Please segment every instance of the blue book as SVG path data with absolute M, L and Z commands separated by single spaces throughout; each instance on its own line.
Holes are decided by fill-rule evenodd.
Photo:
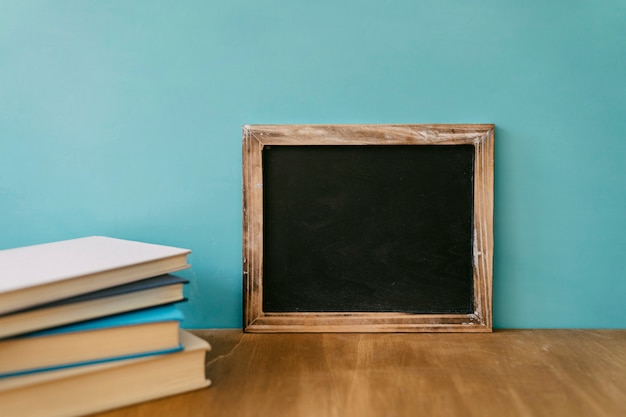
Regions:
M 183 285 L 189 281 L 175 275 L 166 274 L 126 284 L 92 292 L 37 306 L 10 313 L 0 314 L 0 339 L 40 330 L 127 312 L 177 302 L 184 300 L 183 291 Z
M 179 325 L 183 318 L 182 312 L 174 305 L 171 304 L 73 324 L 36 332 L 0 341 L 0 378 L 56 369 L 179 351 L 182 347 L 179 338 Z

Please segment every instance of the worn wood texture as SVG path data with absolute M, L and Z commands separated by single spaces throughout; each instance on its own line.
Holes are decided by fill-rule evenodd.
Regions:
M 618 417 L 626 415 L 626 330 L 533 330 L 499 331 L 487 334 L 242 334 L 240 330 L 197 331 L 215 347 L 207 359 L 207 372 L 214 385 L 210 388 L 100 414 L 99 417 L 148 417 L 166 415 L 204 417 L 290 416 L 307 417 L 451 416 L 470 417 L 584 417 L 595 416 Z
M 243 127 L 243 276 L 244 298 L 244 330 L 251 332 L 490 332 L 492 328 L 492 291 L 494 135 L 495 126 L 490 124 L 433 125 L 247 125 Z M 343 312 L 339 313 L 267 313 L 263 311 L 263 180 L 262 151 L 264 146 L 276 145 L 455 145 L 472 144 L 476 149 L 474 191 L 474 248 L 473 252 L 474 274 L 474 312 L 470 314 L 428 314 Z

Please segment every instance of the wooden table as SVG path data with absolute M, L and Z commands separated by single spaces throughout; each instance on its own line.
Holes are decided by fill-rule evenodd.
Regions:
M 342 417 L 393 416 L 458 416 L 471 417 L 543 416 L 556 417 L 626 416 L 626 330 L 529 330 L 497 331 L 492 334 L 243 334 L 238 330 L 195 331 L 214 346 L 207 358 L 207 374 L 214 384 L 210 388 L 99 414 L 98 417 L 217 416 L 237 417 L 254 416 Z

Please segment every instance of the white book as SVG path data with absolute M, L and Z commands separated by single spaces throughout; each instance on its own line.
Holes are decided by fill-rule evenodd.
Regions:
M 88 237 L 4 250 L 0 251 L 0 314 L 6 313 L 81 294 L 188 268 L 186 257 L 191 251 L 186 249 L 99 236 Z
M 64 417 L 79 416 L 107 410 L 209 386 L 211 382 L 205 378 L 205 354 L 210 348 L 208 342 L 180 329 L 180 337 L 184 350 L 174 353 L 85 366 L 10 378 L 0 379 L 0 416 L 54 417 Z

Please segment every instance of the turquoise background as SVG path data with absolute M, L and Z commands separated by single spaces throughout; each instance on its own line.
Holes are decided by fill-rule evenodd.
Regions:
M 494 322 L 498 328 L 559 327 L 626 328 L 626 2 L 619 0 L 569 1 L 431 0 L 409 1 L 14 1 L 0 0 L 0 249 L 90 235 L 104 235 L 191 248 L 193 268 L 184 274 L 193 280 L 187 291 L 185 328 L 241 326 L 241 125 L 257 123 L 496 123 Z

